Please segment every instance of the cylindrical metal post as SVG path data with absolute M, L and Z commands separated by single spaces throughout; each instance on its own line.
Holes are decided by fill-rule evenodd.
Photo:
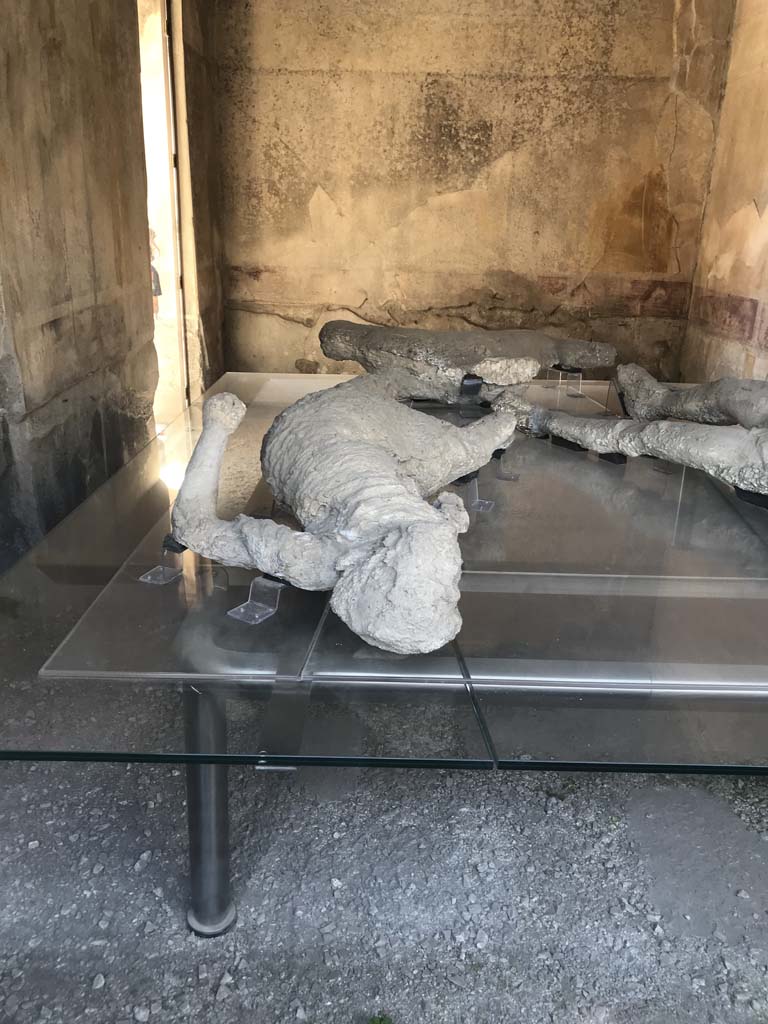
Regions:
M 186 767 L 191 891 L 191 905 L 187 915 L 190 928 L 199 935 L 209 937 L 220 935 L 231 927 L 236 918 L 236 909 L 231 896 L 228 801 L 228 766 L 220 764 L 190 763 Z M 226 753 L 226 718 L 223 697 L 211 691 L 207 691 L 188 686 L 184 696 L 187 752 L 192 753 Z

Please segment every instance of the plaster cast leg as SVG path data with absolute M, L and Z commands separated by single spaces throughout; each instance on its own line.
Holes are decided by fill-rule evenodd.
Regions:
M 225 393 L 214 396 L 205 402 L 203 412 L 203 428 L 188 465 L 186 475 L 176 500 L 173 517 L 178 516 L 180 521 L 190 520 L 196 515 L 210 519 L 217 519 L 219 472 L 229 437 L 237 428 L 245 415 L 246 405 L 233 395 Z
M 617 378 L 628 411 L 633 418 L 644 420 L 677 419 L 716 425 L 740 425 L 749 429 L 755 427 L 768 427 L 768 382 L 764 381 L 727 378 L 686 388 L 658 382 L 645 370 L 634 364 L 618 367 Z
M 425 496 L 433 494 L 453 481 L 487 464 L 495 451 L 512 443 L 517 417 L 507 412 L 492 413 L 463 427 L 404 408 L 402 404 L 393 407 L 386 420 L 396 442 L 388 446 L 404 473 L 415 481 L 420 493 Z M 440 401 L 455 401 L 459 396 L 460 384 L 441 379 L 417 377 L 409 371 L 394 369 L 367 375 L 346 386 L 358 392 L 369 391 L 373 401 L 383 397 L 401 403 L 410 398 L 430 398 Z
M 338 577 L 334 565 L 342 549 L 334 540 L 296 531 L 267 519 L 258 520 L 241 514 L 231 521 L 220 519 L 217 514 L 219 475 L 229 435 L 237 428 L 245 413 L 245 406 L 233 395 L 222 393 L 204 403 L 203 430 L 195 448 L 174 506 L 172 520 L 174 538 L 200 555 L 229 565 L 255 569 L 280 577 L 305 589 L 331 589 Z
M 439 465 L 440 477 L 435 477 L 435 466 L 427 467 L 422 477 L 416 477 L 425 488 L 424 493 L 430 493 L 439 490 L 461 477 L 473 472 L 489 462 L 495 451 L 506 448 L 512 443 L 517 422 L 516 415 L 508 413 L 493 413 L 463 428 L 455 427 L 449 436 L 446 448 L 447 459 Z
M 428 399 L 436 401 L 453 401 L 459 396 L 462 377 L 443 375 L 437 370 L 419 376 L 411 370 L 394 367 L 385 369 L 375 373 L 367 373 L 355 381 L 355 387 L 369 389 L 382 396 L 404 403 L 410 399 Z
M 740 426 L 722 427 L 675 421 L 660 421 L 648 423 L 604 417 L 578 417 L 529 405 L 526 411 L 524 399 L 516 402 L 522 421 L 539 433 L 547 433 L 567 439 L 598 453 L 618 452 L 629 456 L 650 455 L 703 471 L 724 482 L 748 491 L 768 494 L 768 429 L 748 430 Z

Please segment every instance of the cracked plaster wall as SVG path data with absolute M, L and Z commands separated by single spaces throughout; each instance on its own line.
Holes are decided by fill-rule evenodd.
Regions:
M 111 474 L 146 441 L 157 379 L 151 302 L 136 5 L 132 2 L 61 0 L 55 4 L 31 0 L 22 5 L 0 0 L 0 79 L 4 84 L 0 115 L 0 295 L 0 571 Z
M 316 344 L 319 325 L 343 312 L 370 322 L 456 328 L 537 326 L 617 344 L 622 360 L 636 360 L 663 377 L 676 377 L 697 252 L 733 11 L 731 0 L 436 0 L 426 5 L 409 0 L 384 5 L 366 0 L 218 0 L 215 17 L 227 368 L 260 370 L 329 369 Z
M 711 185 L 702 232 L 700 253 L 683 356 L 683 373 L 687 379 L 702 380 L 725 376 L 768 378 L 768 6 L 764 0 L 739 0 L 735 17 L 729 69 L 721 113 Z

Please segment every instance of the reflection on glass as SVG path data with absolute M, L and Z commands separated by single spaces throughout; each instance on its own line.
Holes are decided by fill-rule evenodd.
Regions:
M 7 751 L 52 749 L 108 756 L 197 756 L 183 730 L 183 704 L 204 693 L 226 718 L 226 756 L 252 758 L 386 759 L 478 765 L 525 759 L 682 764 L 762 764 L 763 707 L 756 698 L 768 693 L 768 643 L 765 626 L 768 591 L 768 516 L 699 473 L 644 457 L 615 465 L 523 435 L 479 474 L 478 493 L 494 505 L 473 516 L 472 529 L 463 536 L 462 631 L 456 644 L 424 656 L 397 656 L 368 646 L 329 611 L 328 595 L 283 587 L 275 614 L 253 626 L 226 613 L 247 601 L 254 573 L 215 565 L 186 551 L 179 559 L 182 576 L 163 586 L 142 584 L 139 577 L 159 564 L 175 483 L 200 431 L 200 409 L 194 406 L 0 581 L 0 670 L 6 682 L 0 745 Z M 232 390 L 251 405 L 223 468 L 221 513 L 277 514 L 258 467 L 261 438 L 277 412 L 309 390 L 337 382 L 290 375 L 227 374 L 215 390 Z M 583 382 L 578 395 L 565 382 L 540 380 L 528 387 L 571 410 L 614 412 L 615 390 L 606 382 Z M 152 709 L 152 727 L 140 732 L 137 701 Z M 457 410 L 430 409 L 438 415 L 461 419 Z

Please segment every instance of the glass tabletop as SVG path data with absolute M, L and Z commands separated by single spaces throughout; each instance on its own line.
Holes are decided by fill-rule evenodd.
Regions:
M 425 656 L 399 656 L 369 647 L 329 610 L 328 595 L 284 587 L 275 615 L 254 627 L 226 614 L 244 602 L 255 574 L 216 565 L 188 551 L 165 562 L 169 582 L 157 587 L 140 579 L 161 563 L 161 541 L 169 529 L 169 509 L 200 428 L 200 409 L 195 406 L 77 510 L 0 580 L 0 678 L 7 714 L 0 726 L 0 756 L 170 760 L 234 760 L 274 766 L 317 763 L 505 767 L 634 767 L 697 770 L 762 769 L 768 765 L 762 727 L 768 693 L 768 646 L 764 627 L 768 579 L 768 515 L 699 473 L 646 457 L 616 464 L 524 435 L 479 473 L 476 491 L 493 506 L 470 514 L 471 528 L 463 537 L 462 630 L 454 644 Z M 331 386 L 344 378 L 287 374 L 226 374 L 213 390 L 233 390 L 250 406 L 231 442 L 222 475 L 220 514 L 273 515 L 272 497 L 259 476 L 261 436 L 281 409 L 312 389 Z M 581 415 L 616 412 L 616 393 L 607 382 L 534 381 L 535 398 Z M 226 724 L 224 748 L 202 750 L 189 716 L 215 716 Z M 461 412 L 423 406 L 424 411 L 463 422 Z M 252 476 L 239 471 L 244 459 L 253 462 Z

